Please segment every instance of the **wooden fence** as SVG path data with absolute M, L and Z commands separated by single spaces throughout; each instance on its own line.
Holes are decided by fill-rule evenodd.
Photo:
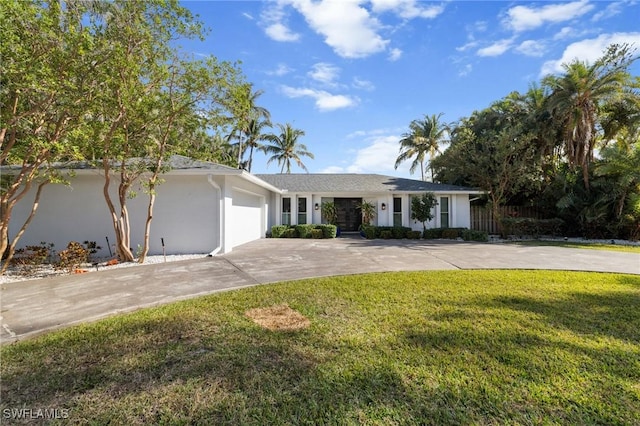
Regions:
M 490 234 L 499 234 L 500 230 L 499 225 L 495 219 L 491 207 L 471 206 L 471 230 L 487 231 Z M 500 209 L 500 213 L 502 217 L 526 217 L 539 219 L 542 217 L 535 208 L 518 206 L 502 206 Z

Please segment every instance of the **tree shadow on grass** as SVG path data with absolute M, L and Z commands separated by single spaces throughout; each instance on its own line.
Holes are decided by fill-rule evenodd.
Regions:
M 348 368 L 347 374 L 339 368 L 339 350 L 321 334 L 308 330 L 293 332 L 274 332 L 263 329 L 242 318 L 231 326 L 220 323 L 195 325 L 191 319 L 168 316 L 156 318 L 134 317 L 126 321 L 108 321 L 65 331 L 54 337 L 56 353 L 48 353 L 47 339 L 23 342 L 17 351 L 6 348 L 0 408 L 70 408 L 70 422 L 104 424 L 108 423 L 139 424 L 173 423 L 208 424 L 311 424 L 356 422 L 358 418 L 379 417 L 398 421 L 421 410 L 406 394 L 404 384 L 397 372 L 384 366 L 363 364 L 361 368 Z M 332 368 L 321 368 L 327 362 Z

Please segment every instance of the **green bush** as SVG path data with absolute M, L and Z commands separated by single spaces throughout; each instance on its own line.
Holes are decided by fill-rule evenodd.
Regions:
M 298 236 L 296 229 L 293 227 L 286 229 L 283 234 L 283 237 L 286 238 L 297 238 Z
M 411 229 L 407 227 L 397 226 L 392 227 L 386 226 L 375 227 L 375 238 L 385 238 L 382 233 L 389 232 L 391 236 L 388 238 L 401 239 L 407 237 L 407 233 L 411 231 Z
M 421 238 L 422 232 L 420 231 L 412 230 L 407 233 L 407 238 L 412 239 L 419 239 Z
M 310 224 L 306 224 L 304 225 L 295 225 L 291 226 L 285 225 L 274 225 L 271 229 L 271 234 L 272 238 L 336 238 L 337 228 L 335 225 L 321 224 L 316 225 Z
M 428 239 L 441 239 L 442 237 L 442 233 L 443 229 L 441 228 L 429 228 L 431 229 L 426 229 L 423 234 L 423 238 Z
M 564 221 L 558 218 L 550 219 L 520 218 L 510 218 L 502 218 L 500 222 L 502 226 L 502 233 L 504 237 L 511 235 L 522 238 L 526 236 L 536 238 L 542 235 L 550 235 L 554 236 L 560 234 Z
M 433 228 L 427 229 L 424 233 L 424 239 L 453 239 L 462 238 L 462 234 L 467 228 Z
M 391 230 L 383 230 L 380 232 L 381 238 L 386 239 L 391 239 L 393 234 Z
M 376 226 L 366 225 L 362 225 L 361 229 L 363 232 L 366 239 L 375 239 L 376 237 Z
M 337 232 L 337 228 L 335 225 L 327 224 L 318 224 L 320 225 L 315 225 L 316 229 L 317 229 L 321 230 L 323 234 L 323 238 L 336 238 Z
M 273 225 L 271 229 L 271 234 L 272 238 L 282 238 L 285 231 L 289 229 L 289 226 L 285 225 Z
M 315 227 L 315 225 L 308 224 L 304 224 L 302 225 L 295 225 L 295 229 L 299 238 L 311 238 L 311 232 Z
M 462 236 L 463 240 L 468 241 L 488 242 L 488 233 L 484 231 L 479 231 L 466 229 L 462 232 Z

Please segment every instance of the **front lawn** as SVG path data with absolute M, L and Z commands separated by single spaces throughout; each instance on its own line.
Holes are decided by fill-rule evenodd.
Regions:
M 531 246 L 552 246 L 570 248 L 574 248 L 598 250 L 613 251 L 621 252 L 640 253 L 640 245 L 635 245 L 611 244 L 582 242 L 537 240 L 525 240 L 513 242 L 515 244 Z
M 630 275 L 536 271 L 445 271 L 441 272 L 389 273 L 315 279 L 270 285 L 219 294 L 147 310 L 65 330 L 1 348 L 1 416 L 15 409 L 68 409 L 66 422 L 78 424 L 341 424 L 640 424 L 640 277 Z

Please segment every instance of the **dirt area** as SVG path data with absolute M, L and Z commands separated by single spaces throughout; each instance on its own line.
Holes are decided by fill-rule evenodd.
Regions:
M 260 308 L 256 308 L 246 311 L 245 315 L 262 327 L 272 331 L 292 331 L 304 329 L 310 327 L 310 321 L 303 315 L 297 311 L 289 307 L 288 304 L 282 304 L 269 307 Z

